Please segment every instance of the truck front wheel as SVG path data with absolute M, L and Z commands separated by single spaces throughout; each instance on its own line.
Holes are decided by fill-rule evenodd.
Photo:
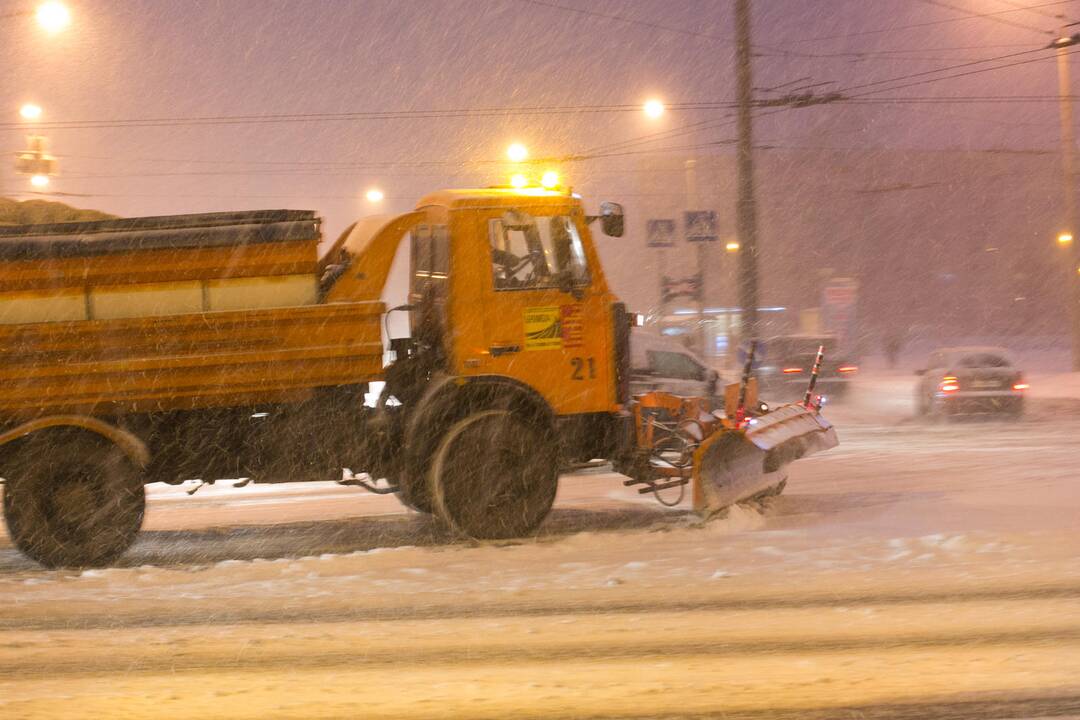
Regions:
M 458 532 L 475 539 L 499 539 L 525 536 L 534 532 L 550 511 L 556 494 L 558 479 L 558 441 L 553 431 L 529 423 L 517 413 L 507 410 L 487 410 L 474 413 L 453 425 L 442 438 L 429 471 L 429 486 L 434 507 L 438 515 Z
M 53 430 L 36 433 L 20 441 L 1 471 L 4 475 L 3 510 L 9 534 L 16 547 L 30 558 L 49 568 L 101 566 L 109 564 L 129 548 L 142 524 L 145 508 L 145 491 L 139 471 L 123 451 L 105 439 L 89 433 Z

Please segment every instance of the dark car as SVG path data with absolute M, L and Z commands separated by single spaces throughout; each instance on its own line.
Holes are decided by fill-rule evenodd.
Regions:
M 982 413 L 1002 413 L 1015 417 L 1023 414 L 1024 392 L 1028 387 L 1021 372 L 1015 365 L 1005 349 L 994 347 L 959 347 L 940 349 L 930 354 L 926 368 L 915 371 L 921 378 L 916 389 L 916 410 L 921 415 L 952 415 Z
M 815 393 L 831 398 L 840 398 L 847 394 L 852 379 L 859 367 L 841 350 L 837 337 L 831 336 L 789 335 L 770 338 L 759 344 L 759 356 L 755 364 L 762 395 L 768 399 L 787 401 L 799 399 L 805 394 L 818 350 L 824 345 L 824 359 L 819 372 Z

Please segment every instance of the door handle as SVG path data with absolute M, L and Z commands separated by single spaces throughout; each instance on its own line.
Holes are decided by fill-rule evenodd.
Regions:
M 492 357 L 498 357 L 502 355 L 516 353 L 521 351 L 521 346 L 517 345 L 494 345 L 489 348 Z

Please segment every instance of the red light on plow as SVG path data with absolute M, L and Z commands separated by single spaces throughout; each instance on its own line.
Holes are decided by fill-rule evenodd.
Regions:
M 1031 386 L 1027 383 L 1015 383 L 1011 388 L 1016 391 L 1020 391 L 1028 389 Z
M 859 366 L 849 365 L 845 365 L 847 366 L 842 366 L 838 368 L 838 372 L 843 373 L 852 373 L 857 372 Z
M 788 367 L 790 368 L 785 368 L 781 371 L 785 374 L 797 374 L 802 372 L 802 368 L 794 367 Z

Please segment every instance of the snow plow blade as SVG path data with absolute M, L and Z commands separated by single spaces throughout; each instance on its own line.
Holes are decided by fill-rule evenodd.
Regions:
M 838 443 L 836 432 L 830 423 L 818 413 L 799 404 L 789 404 L 754 419 L 745 430 L 722 430 L 705 439 L 693 454 L 693 499 L 695 512 L 708 517 L 733 504 L 756 497 L 776 493 L 786 478 L 786 466 L 794 460 L 835 447 Z

